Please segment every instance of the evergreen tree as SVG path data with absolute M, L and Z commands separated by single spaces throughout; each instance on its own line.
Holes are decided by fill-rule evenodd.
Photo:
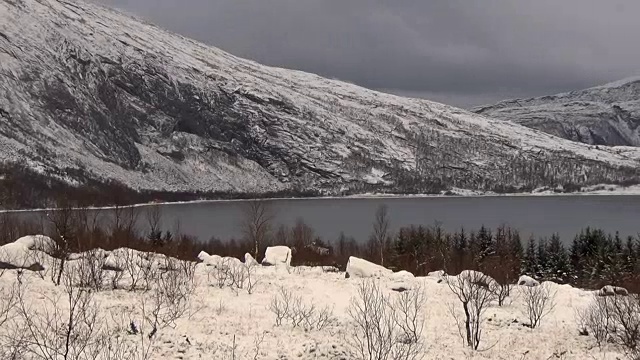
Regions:
M 547 278 L 549 273 L 551 272 L 548 266 L 547 246 L 547 242 L 546 238 L 542 238 L 538 240 L 537 255 L 537 260 L 536 269 L 537 269 L 536 273 L 538 277 L 542 279 Z
M 496 251 L 495 241 L 490 230 L 483 225 L 480 229 L 477 235 L 478 249 L 479 250 L 478 255 L 478 261 L 480 262 L 486 257 L 494 255 Z
M 547 249 L 549 277 L 555 280 L 562 282 L 567 281 L 567 277 L 569 273 L 569 260 L 567 252 L 558 235 L 554 234 L 548 243 Z
M 524 258 L 524 273 L 531 276 L 536 276 L 536 272 L 538 267 L 535 238 L 534 240 L 533 235 L 528 241 L 526 250 Z

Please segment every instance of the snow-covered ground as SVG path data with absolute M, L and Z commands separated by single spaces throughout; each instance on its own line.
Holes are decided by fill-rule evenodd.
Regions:
M 353 334 L 353 325 L 347 311 L 360 283 L 367 280 L 353 277 L 347 278 L 341 272 L 324 272 L 322 268 L 274 266 L 255 268 L 254 280 L 257 284 L 252 294 L 244 290 L 235 291 L 228 287 L 219 288 L 211 277 L 214 267 L 201 263 L 196 266 L 195 279 L 196 286 L 189 311 L 173 325 L 159 330 L 151 345 L 153 359 L 353 359 L 347 341 Z M 516 286 L 513 295 L 502 308 L 493 302 L 487 311 L 480 351 L 472 351 L 464 346 L 450 311 L 451 306 L 461 313 L 462 309 L 449 287 L 435 274 L 427 277 L 402 276 L 402 282 L 411 288 L 422 286 L 426 295 L 426 303 L 419 310 L 426 320 L 423 335 L 426 343 L 424 359 L 612 359 L 623 358 L 619 350 L 610 345 L 599 348 L 592 337 L 580 335 L 574 312 L 584 307 L 593 299 L 593 293 L 566 285 L 549 284 L 556 292 L 555 307 L 536 330 L 526 327 L 525 305 L 518 294 L 523 287 Z M 136 342 L 141 337 L 127 334 L 131 322 L 139 325 L 141 299 L 147 299 L 147 306 L 154 291 L 131 291 L 120 289 L 99 291 L 94 294 L 101 317 L 117 328 L 117 332 L 125 341 Z M 269 310 L 270 302 L 282 289 L 302 298 L 303 303 L 314 303 L 318 309 L 324 308 L 333 309 L 333 315 L 327 326 L 320 330 L 304 330 L 285 323 L 276 327 L 274 314 Z M 63 294 L 64 286 L 54 286 L 49 278 L 42 279 L 32 272 L 26 271 L 21 281 L 26 287 L 25 297 L 30 305 L 51 306 L 47 300 Z M 397 276 L 381 275 L 377 280 L 384 293 L 392 299 L 401 295 L 390 290 L 398 281 Z M 0 279 L 0 285 L 5 292 L 14 284 L 16 270 L 8 270 Z

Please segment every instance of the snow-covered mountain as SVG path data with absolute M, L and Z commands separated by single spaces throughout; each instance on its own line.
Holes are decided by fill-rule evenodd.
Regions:
M 491 106 L 484 106 L 473 109 L 476 113 L 504 120 L 511 121 L 564 138 L 589 144 L 602 145 L 615 145 L 640 146 L 640 77 L 635 77 L 588 89 L 535 98 L 503 101 Z
M 74 0 L 0 0 L 0 162 L 18 163 L 71 182 L 117 180 L 136 190 L 257 192 L 303 189 L 366 191 L 382 187 L 390 191 L 419 192 L 446 187 L 481 189 L 532 187 L 570 182 L 581 184 L 638 180 L 640 152 L 629 148 L 597 148 L 564 140 L 514 123 L 489 118 L 433 102 L 389 95 L 307 73 L 264 66 L 163 30 L 145 22 L 97 5 Z

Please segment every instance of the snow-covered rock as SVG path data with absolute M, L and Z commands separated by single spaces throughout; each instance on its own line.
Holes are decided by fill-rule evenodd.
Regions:
M 373 263 L 353 256 L 350 256 L 346 268 L 346 277 L 351 278 L 351 277 L 355 278 L 384 277 L 390 276 L 394 273 L 392 271 L 379 265 Z
M 428 273 L 427 276 L 430 277 L 434 277 L 439 279 L 445 276 L 446 275 L 444 271 L 445 270 L 436 270 L 438 271 L 433 271 Z
M 265 256 L 262 262 L 262 265 L 268 266 L 283 265 L 290 266 L 292 255 L 291 249 L 286 246 L 272 246 L 267 248 L 265 252 Z
M 625 288 L 616 286 L 608 285 L 606 285 L 596 292 L 600 296 L 613 296 L 617 295 L 626 296 L 628 295 L 628 291 Z
M 202 261 L 202 263 L 208 266 L 213 266 L 215 267 L 219 265 L 222 261 L 222 257 L 219 256 L 214 254 L 215 255 L 210 255 L 207 253 L 203 251 L 201 251 L 198 255 L 198 259 Z
M 244 264 L 247 266 L 255 266 L 260 264 L 257 261 L 251 254 L 247 253 L 245 255 L 245 259 Z
M 529 286 L 527 287 L 539 286 L 540 284 L 538 281 L 531 277 L 526 275 L 523 275 L 519 277 L 518 282 L 517 284 L 521 286 Z
M 50 255 L 54 250 L 56 246 L 54 240 L 47 236 L 43 235 L 29 235 L 18 239 L 13 243 L 21 244 L 25 245 L 28 249 L 33 250 L 37 250 L 42 251 Z

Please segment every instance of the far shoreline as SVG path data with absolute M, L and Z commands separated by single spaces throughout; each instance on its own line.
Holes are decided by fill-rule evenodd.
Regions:
M 532 198 L 545 197 L 578 197 L 601 196 L 640 196 L 640 185 L 634 185 L 626 187 L 615 185 L 594 185 L 580 191 L 570 192 L 557 192 L 551 189 L 539 189 L 529 192 L 500 193 L 461 189 L 455 189 L 444 191 L 438 194 L 405 194 L 383 193 L 366 193 L 349 195 L 309 196 L 276 197 L 262 198 L 258 197 L 252 198 L 222 199 L 204 199 L 181 201 L 167 201 L 142 203 L 119 206 L 93 206 L 73 209 L 77 210 L 112 210 L 116 208 L 138 208 L 154 206 L 181 205 L 212 203 L 226 203 L 260 201 L 281 201 L 292 200 L 296 201 L 313 200 L 340 200 L 344 199 L 357 200 L 388 199 L 399 199 L 458 198 L 487 198 L 510 197 Z M 0 210 L 0 214 L 9 213 L 21 213 L 54 211 L 58 208 L 37 208 L 33 209 L 8 209 Z

